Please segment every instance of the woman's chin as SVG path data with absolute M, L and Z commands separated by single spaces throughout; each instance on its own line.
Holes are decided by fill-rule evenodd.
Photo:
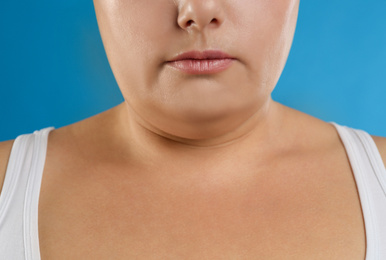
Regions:
M 246 125 L 253 113 L 247 114 L 217 113 L 210 113 L 199 113 L 187 114 L 179 120 L 175 120 L 171 121 L 167 120 L 161 120 L 152 124 L 166 137 L 176 140 L 183 140 L 200 141 L 222 139 L 227 136 L 238 135 L 237 133 Z

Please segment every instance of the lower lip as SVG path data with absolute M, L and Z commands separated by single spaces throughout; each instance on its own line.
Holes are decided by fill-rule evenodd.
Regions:
M 217 59 L 197 60 L 190 59 L 188 60 L 181 60 L 169 62 L 167 64 L 185 73 L 194 75 L 205 74 L 212 74 L 220 72 L 225 70 L 229 68 L 232 64 L 234 60 L 235 59 Z

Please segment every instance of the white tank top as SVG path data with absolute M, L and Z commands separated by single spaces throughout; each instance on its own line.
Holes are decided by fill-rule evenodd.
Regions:
M 48 134 L 54 128 L 50 127 L 30 134 L 17 137 L 13 145 L 0 198 L 0 259 L 11 260 L 40 260 L 38 228 L 38 204 L 43 170 L 45 162 Z M 386 171 L 380 155 L 372 138 L 365 132 L 333 124 L 337 129 L 346 149 L 357 184 L 365 222 L 366 236 L 366 260 L 386 260 Z

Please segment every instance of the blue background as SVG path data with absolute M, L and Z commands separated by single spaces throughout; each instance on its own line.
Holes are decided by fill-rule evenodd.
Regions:
M 3 1 L 0 12 L 0 140 L 12 139 L 19 135 L 50 126 L 60 127 L 83 119 L 113 107 L 123 101 L 107 61 L 97 26 L 92 1 L 66 0 L 51 0 L 29 1 Z M 294 44 L 285 69 L 273 95 L 274 99 L 284 104 L 322 119 L 366 130 L 372 134 L 386 136 L 386 79 L 386 0 L 374 0 L 366 2 L 355 0 L 308 1 L 301 1 L 299 19 Z

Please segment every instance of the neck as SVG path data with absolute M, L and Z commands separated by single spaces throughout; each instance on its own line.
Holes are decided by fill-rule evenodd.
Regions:
M 226 161 L 231 158 L 239 157 L 244 158 L 251 154 L 256 158 L 263 158 L 274 150 L 279 140 L 278 136 L 283 122 L 283 108 L 277 103 L 270 100 L 264 107 L 254 114 L 245 122 L 232 132 L 217 137 L 199 140 L 192 140 L 170 135 L 147 125 L 132 112 L 126 103 L 120 105 L 119 127 L 116 128 L 121 139 L 128 143 L 130 158 L 137 158 L 137 160 L 144 162 L 154 162 L 156 165 L 161 163 L 170 162 L 181 164 L 200 165 L 209 160 L 212 164 Z

